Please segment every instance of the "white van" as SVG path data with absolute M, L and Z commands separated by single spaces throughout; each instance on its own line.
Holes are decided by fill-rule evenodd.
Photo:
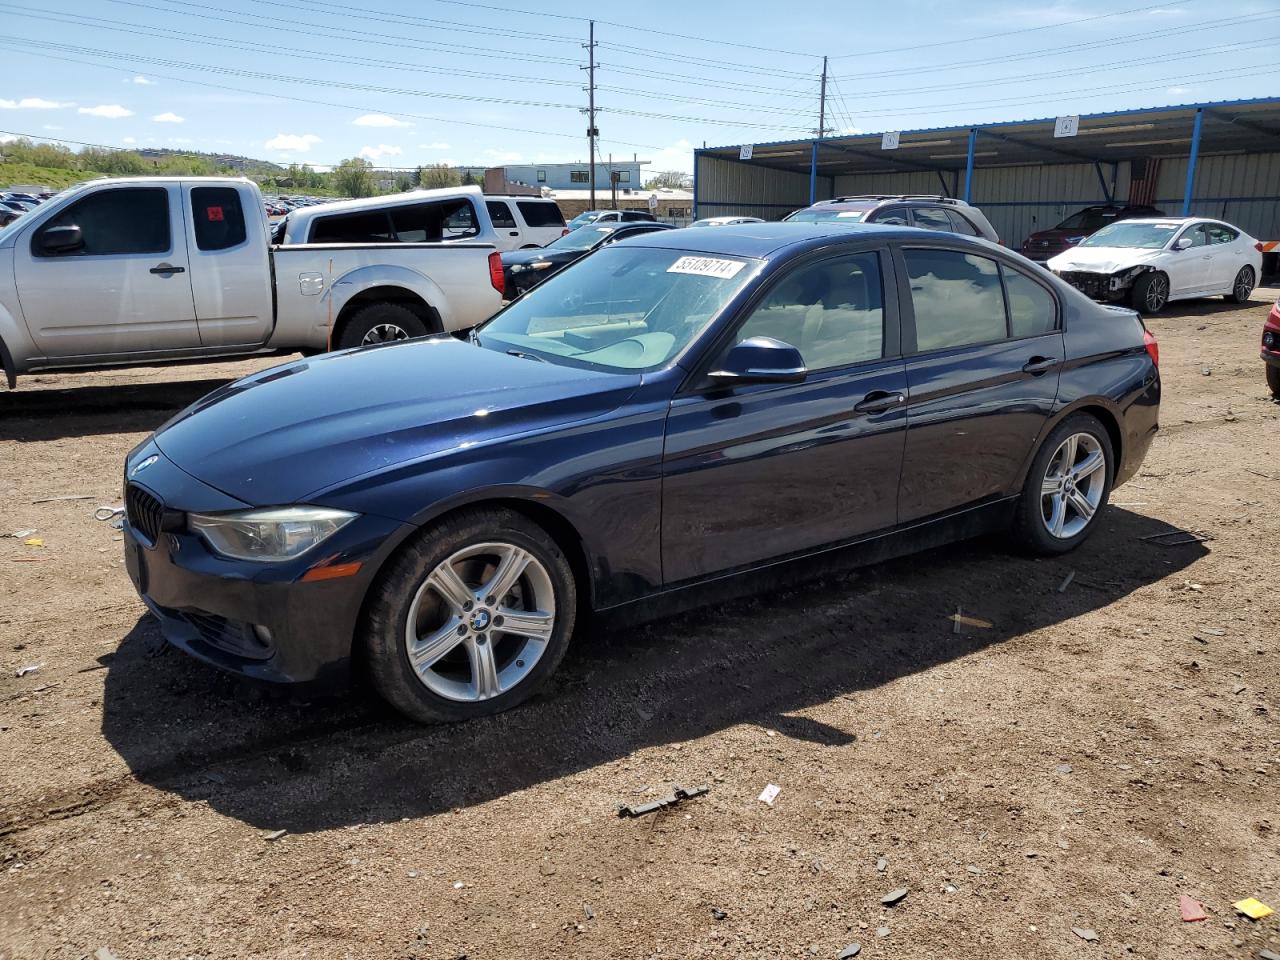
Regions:
M 567 232 L 565 220 L 554 199 L 530 196 L 486 196 L 486 206 L 495 231 L 499 250 L 527 249 L 544 246 Z

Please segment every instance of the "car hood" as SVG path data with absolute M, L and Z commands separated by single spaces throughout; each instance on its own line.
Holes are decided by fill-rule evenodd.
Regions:
M 328 354 L 270 369 L 218 389 L 184 411 L 156 432 L 155 440 L 162 452 L 184 471 L 227 494 L 257 507 L 295 503 L 334 486 L 406 463 L 523 432 L 597 416 L 622 404 L 641 382 L 640 376 L 592 371 L 523 359 L 444 337 Z
M 1108 274 L 1151 262 L 1162 255 L 1163 250 L 1147 250 L 1135 248 L 1097 246 L 1099 247 L 1077 246 L 1047 261 L 1047 265 L 1054 271 L 1088 271 Z

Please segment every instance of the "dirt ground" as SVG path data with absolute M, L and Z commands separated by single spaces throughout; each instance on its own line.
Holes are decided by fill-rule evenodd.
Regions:
M 996 540 L 974 542 L 577 644 L 548 694 L 497 719 L 426 730 L 403 723 L 367 694 L 310 703 L 264 693 L 168 650 L 128 584 L 117 531 L 92 519 L 95 506 L 118 503 L 122 457 L 153 428 L 215 384 L 273 361 L 31 377 L 0 399 L 0 534 L 34 527 L 42 546 L 0 540 L 0 958 L 729 958 L 832 957 L 855 941 L 868 958 L 1245 957 L 1280 948 L 1280 914 L 1253 923 L 1230 906 L 1252 895 L 1280 909 L 1280 593 L 1280 408 L 1267 397 L 1256 345 L 1274 288 L 1242 308 L 1205 300 L 1156 318 L 1165 388 L 1161 433 L 1139 477 L 1120 489 L 1089 544 L 1065 559 L 1027 561 Z M 616 805 L 660 797 L 675 784 L 709 784 L 708 794 L 642 819 L 619 819 Z M 1202 532 L 1209 542 L 1165 547 L 1143 537 L 1174 529 Z M 1184 892 L 1205 904 L 1206 922 L 1182 923 L 1177 900 Z M 994 624 L 954 634 L 949 616 L 958 609 Z M 769 782 L 782 788 L 772 807 L 756 799 Z M 895 907 L 880 902 L 895 887 L 910 891 Z

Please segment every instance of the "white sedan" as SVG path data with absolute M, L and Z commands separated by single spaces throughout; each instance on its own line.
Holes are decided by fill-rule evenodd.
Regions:
M 760 218 L 740 216 L 719 216 L 701 219 L 692 223 L 690 227 L 709 227 L 748 224 L 761 223 L 766 222 Z
M 1262 245 L 1236 227 L 1220 221 L 1202 218 L 1139 218 L 1113 223 L 1086 238 L 1077 246 L 1049 260 L 1046 265 L 1056 274 L 1095 300 L 1126 302 L 1147 315 L 1157 313 L 1171 300 L 1222 295 L 1239 304 L 1247 301 L 1261 273 Z

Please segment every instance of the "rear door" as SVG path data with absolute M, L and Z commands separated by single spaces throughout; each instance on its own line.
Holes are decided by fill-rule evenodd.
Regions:
M 515 200 L 519 217 L 524 221 L 524 243 L 544 246 L 561 236 L 565 232 L 566 224 L 559 207 L 553 200 L 531 198 Z
M 898 345 L 897 299 L 887 250 L 828 256 L 788 268 L 750 309 L 715 355 L 748 337 L 769 336 L 798 347 L 809 371 L 803 383 L 742 386 L 733 390 L 689 391 L 673 399 L 668 422 L 663 472 L 662 551 L 665 582 L 674 584 L 845 541 L 894 525 L 904 439 L 906 379 Z
M 187 212 L 186 222 L 192 292 L 201 342 L 206 346 L 260 345 L 268 341 L 273 327 L 273 305 L 267 234 L 256 202 L 246 187 L 206 185 L 189 181 L 182 186 Z
M 1064 351 L 1056 296 L 1034 276 L 995 259 L 956 249 L 904 246 L 897 252 L 904 304 L 903 343 L 908 387 L 907 430 L 898 513 L 900 524 L 1014 493 L 1019 473 L 1053 409 Z
M 1251 263 L 1254 250 L 1251 244 L 1241 241 L 1241 233 L 1224 224 L 1208 223 L 1204 225 L 1208 241 L 1207 250 L 1209 257 L 1207 274 L 1203 285 L 1206 291 L 1226 293 L 1233 289 L 1235 278 L 1241 268 Z
M 116 186 L 99 188 L 76 200 L 18 240 L 15 250 L 15 277 L 24 317 L 33 340 L 46 358 L 71 358 L 181 350 L 201 345 L 191 290 L 182 195 L 177 183 L 148 186 Z M 84 243 L 76 249 L 56 252 L 43 249 L 41 239 L 47 230 L 59 226 L 79 226 Z
M 498 236 L 498 249 L 502 251 L 516 249 L 526 244 L 519 224 L 507 200 L 486 200 L 486 208 L 495 231 Z

